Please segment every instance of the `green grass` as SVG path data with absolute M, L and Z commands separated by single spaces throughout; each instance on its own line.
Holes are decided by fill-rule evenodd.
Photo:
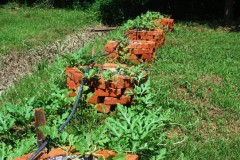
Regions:
M 167 144 L 167 159 L 239 159 L 240 141 L 239 135 L 240 127 L 239 121 L 240 111 L 240 80 L 240 50 L 239 39 L 240 33 L 226 32 L 219 30 L 214 30 L 206 26 L 189 23 L 177 23 L 175 32 L 167 34 L 166 45 L 158 50 L 158 57 L 152 66 L 150 77 L 154 93 L 156 93 L 156 102 L 165 109 L 170 109 L 172 121 L 169 125 L 169 130 L 167 136 L 169 140 Z M 18 104 L 24 103 L 23 98 L 29 98 L 34 95 L 35 97 L 48 96 L 50 84 L 65 78 L 64 73 L 64 69 L 67 63 L 61 58 L 49 66 L 23 79 L 13 88 L 3 95 L 3 100 Z M 97 40 L 87 45 L 84 52 L 90 55 L 93 45 L 96 53 L 102 52 L 106 41 L 112 39 L 122 33 L 118 32 L 113 32 L 108 36 Z
M 11 5 L 7 5 L 0 8 L 0 22 L 1 26 L 0 31 L 0 56 L 4 54 L 8 54 L 15 51 L 23 51 L 47 44 L 56 40 L 64 37 L 68 34 L 87 26 L 91 25 L 96 24 L 96 20 L 95 16 L 91 13 L 80 11 L 57 9 L 50 9 L 32 8 L 24 7 L 12 9 Z
M 182 24 L 180 23 L 176 25 L 176 32 L 167 35 L 166 46 L 158 50 L 159 54 L 159 59 L 153 64 L 152 81 L 153 86 L 158 94 L 157 101 L 166 108 L 171 108 L 173 121 L 179 125 L 170 126 L 169 134 L 173 142 L 180 142 L 186 136 L 186 140 L 180 144 L 168 146 L 168 159 L 177 159 L 181 156 L 187 159 L 238 159 L 240 155 L 239 135 L 240 125 L 239 119 L 240 107 L 240 52 L 239 39 L 240 33 L 234 33 L 224 32 L 220 30 L 214 30 L 205 26 L 189 24 Z

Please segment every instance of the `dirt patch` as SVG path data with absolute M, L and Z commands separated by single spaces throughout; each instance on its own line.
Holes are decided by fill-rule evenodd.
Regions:
M 87 29 L 83 29 L 83 30 L 77 32 L 73 34 L 69 35 L 63 40 L 59 40 L 47 46 L 34 49 L 24 52 L 15 52 L 3 57 L 0 63 L 0 75 L 1 79 L 0 88 L 0 95 L 5 91 L 14 85 L 14 83 L 18 81 L 24 76 L 31 73 L 37 69 L 38 64 L 42 61 L 49 63 L 53 62 L 56 56 L 66 52 L 73 52 L 83 47 L 88 42 L 96 38 L 98 38 L 102 36 L 107 34 L 107 32 L 91 32 L 91 31 Z
M 212 74 L 208 75 L 204 75 L 199 77 L 199 80 L 202 82 L 209 82 L 214 84 L 217 85 L 221 84 L 223 81 L 223 80 L 220 76 L 216 75 L 210 75 Z
M 180 128 L 172 127 L 168 130 L 166 137 L 169 139 L 172 139 L 176 137 L 181 137 L 182 136 L 182 132 Z
M 209 139 L 210 137 L 218 139 L 222 138 L 226 139 L 230 139 L 232 137 L 237 136 L 235 135 L 239 136 L 240 130 L 240 121 L 239 117 L 236 112 L 232 111 L 227 111 L 229 110 L 224 111 L 219 108 L 213 107 L 209 108 L 207 108 L 207 118 L 202 120 L 200 123 L 198 128 L 197 129 L 198 133 L 204 137 L 205 139 Z
M 212 108 L 214 107 L 210 108 L 206 111 L 208 111 L 208 115 L 211 117 L 218 117 L 224 114 L 224 113 L 221 109 L 217 108 Z

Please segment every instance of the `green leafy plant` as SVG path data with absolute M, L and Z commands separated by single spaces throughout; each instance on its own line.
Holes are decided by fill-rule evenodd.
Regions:
M 108 117 L 106 124 L 109 136 L 111 137 L 111 141 L 108 144 L 110 148 L 115 150 L 119 152 L 128 152 L 140 154 L 143 152 L 148 151 L 154 152 L 159 142 L 163 142 L 165 140 L 165 136 L 164 127 L 165 123 L 168 119 L 167 115 L 164 115 L 161 111 L 161 106 L 157 109 L 148 110 L 147 112 L 142 112 L 140 113 L 131 108 L 127 108 L 119 104 L 116 109 L 120 112 L 114 117 Z M 156 134 L 158 134 L 158 138 L 156 140 Z

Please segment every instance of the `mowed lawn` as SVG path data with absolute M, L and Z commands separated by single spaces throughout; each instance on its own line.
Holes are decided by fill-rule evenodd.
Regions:
M 5 55 L 11 52 L 16 51 L 21 51 L 31 49 L 35 47 L 44 45 L 64 37 L 68 34 L 87 26 L 96 24 L 97 22 L 95 16 L 91 13 L 80 11 L 56 9 L 46 9 L 36 8 L 20 7 L 8 5 L 4 6 L 0 6 L 0 55 Z
M 240 156 L 240 98 L 240 33 L 236 32 L 229 32 L 219 29 L 212 29 L 206 26 L 190 23 L 177 23 L 175 32 L 171 33 L 166 36 L 166 45 L 158 50 L 159 59 L 155 61 L 151 75 L 153 86 L 157 94 L 157 102 L 164 107 L 171 110 L 173 120 L 173 124 L 169 126 L 169 132 L 167 136 L 170 138 L 173 144 L 168 145 L 168 159 L 178 159 L 179 155 L 184 159 L 238 159 Z

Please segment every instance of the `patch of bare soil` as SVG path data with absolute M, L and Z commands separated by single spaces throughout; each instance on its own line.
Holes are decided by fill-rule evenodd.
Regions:
M 24 76 L 31 73 L 36 70 L 38 65 L 41 61 L 45 61 L 49 63 L 53 62 L 56 56 L 66 52 L 73 52 L 83 47 L 87 43 L 92 40 L 96 38 L 98 38 L 108 33 L 104 32 L 92 32 L 88 29 L 85 29 L 70 35 L 66 36 L 66 38 L 62 40 L 59 40 L 47 46 L 29 50 L 30 51 L 24 52 L 14 52 L 2 58 L 0 62 L 0 95 L 5 91 L 14 85 L 14 83 L 18 81 Z
M 240 120 L 237 114 L 233 111 L 224 111 L 219 108 L 213 107 L 211 108 L 207 108 L 207 112 L 208 118 L 201 121 L 201 122 L 197 130 L 198 130 L 199 134 L 200 134 L 207 139 L 210 137 L 217 139 L 215 138 L 221 139 L 219 138 L 230 139 L 235 136 L 239 136 L 240 130 Z

